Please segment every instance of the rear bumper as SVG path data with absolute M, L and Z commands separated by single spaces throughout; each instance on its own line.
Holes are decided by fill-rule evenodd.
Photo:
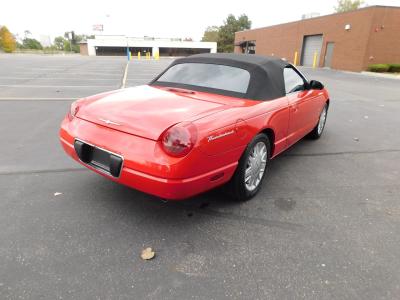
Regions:
M 68 140 L 61 135 L 60 140 L 62 146 L 67 154 L 86 167 L 103 176 L 114 181 L 146 193 L 170 200 L 181 200 L 198 194 L 219 186 L 228 181 L 232 176 L 237 166 L 237 162 L 232 163 L 197 176 L 181 179 L 171 179 L 159 177 L 140 171 L 133 169 L 129 167 L 129 162 L 123 164 L 120 174 L 118 178 L 104 173 L 80 160 L 71 141 L 72 136 L 68 136 Z

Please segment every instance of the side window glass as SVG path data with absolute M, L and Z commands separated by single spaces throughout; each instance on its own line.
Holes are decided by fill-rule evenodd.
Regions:
M 290 67 L 286 67 L 285 69 L 284 67 L 284 73 L 285 89 L 287 94 L 290 93 L 298 91 L 304 90 L 304 82 L 302 78 L 298 73 L 291 68 Z

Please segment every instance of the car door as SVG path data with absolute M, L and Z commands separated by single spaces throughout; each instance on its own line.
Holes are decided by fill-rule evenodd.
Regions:
M 317 120 L 319 103 L 316 99 L 316 95 L 315 91 L 308 89 L 308 84 L 306 79 L 292 66 L 289 66 L 284 69 L 284 76 L 286 95 L 288 99 L 289 107 L 288 145 L 292 145 L 312 130 L 315 125 Z

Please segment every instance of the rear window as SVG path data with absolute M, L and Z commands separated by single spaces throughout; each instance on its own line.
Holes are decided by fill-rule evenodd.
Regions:
M 239 68 L 230 66 L 214 64 L 196 63 L 183 63 L 172 66 L 155 82 L 170 83 L 203 87 L 208 88 L 217 89 L 246 94 L 249 84 L 250 78 L 250 73 L 246 70 Z

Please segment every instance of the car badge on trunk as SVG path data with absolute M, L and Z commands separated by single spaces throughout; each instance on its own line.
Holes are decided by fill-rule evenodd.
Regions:
M 99 120 L 103 121 L 104 122 L 108 125 L 112 124 L 113 125 L 120 126 L 121 124 L 111 121 L 111 120 L 99 118 Z

